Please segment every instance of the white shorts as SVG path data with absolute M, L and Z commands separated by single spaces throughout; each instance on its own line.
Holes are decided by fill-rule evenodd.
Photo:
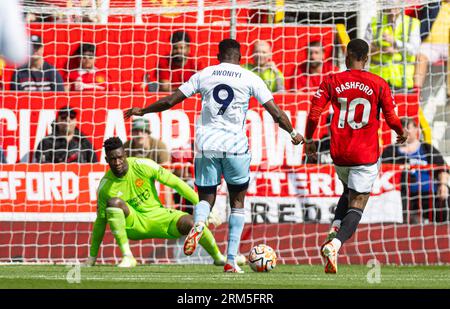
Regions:
M 372 191 L 372 187 L 378 175 L 381 161 L 380 160 L 376 163 L 371 165 L 349 166 L 339 166 L 335 165 L 335 169 L 337 174 L 339 178 L 348 188 L 353 190 L 359 193 L 369 193 Z
M 448 56 L 448 45 L 446 44 L 438 44 L 426 43 L 422 43 L 419 50 L 419 53 L 425 55 L 431 63 L 434 63 L 443 60 L 447 60 Z
M 250 176 L 250 165 L 251 157 L 250 153 L 240 154 L 241 155 L 228 154 L 221 152 L 206 152 L 201 155 L 196 153 L 194 166 L 195 168 L 195 184 L 200 187 L 212 187 L 220 185 L 221 181 L 221 176 L 223 175 L 225 180 L 228 185 L 239 185 L 248 183 Z

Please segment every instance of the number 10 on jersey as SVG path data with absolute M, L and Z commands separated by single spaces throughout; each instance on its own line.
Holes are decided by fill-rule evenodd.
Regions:
M 366 99 L 362 98 L 354 98 L 348 105 L 348 98 L 337 98 L 340 105 L 339 117 L 338 122 L 338 128 L 345 128 L 345 121 L 353 129 L 360 129 L 368 124 L 371 110 L 371 106 L 370 102 Z M 363 113 L 362 117 L 361 122 L 355 122 L 355 115 L 356 109 L 358 105 L 363 105 Z M 346 115 L 348 120 L 346 121 Z M 348 111 L 348 117 L 347 115 Z

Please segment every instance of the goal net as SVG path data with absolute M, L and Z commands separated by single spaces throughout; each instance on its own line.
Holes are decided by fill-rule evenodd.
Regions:
M 340 262 L 360 264 L 374 258 L 385 264 L 450 264 L 450 239 L 447 158 L 450 154 L 448 139 L 447 87 L 450 3 L 437 1 L 316 1 L 102 0 L 70 1 L 54 0 L 36 1 L 21 1 L 34 52 L 28 63 L 16 68 L 1 60 L 0 156 L 0 262 L 63 263 L 86 258 L 89 252 L 92 224 L 96 217 L 96 190 L 107 167 L 102 144 L 110 136 L 119 136 L 123 142 L 132 140 L 130 154 L 151 157 L 193 186 L 193 152 L 194 124 L 201 108 L 200 96 L 190 98 L 171 110 L 133 122 L 123 118 L 123 110 L 146 106 L 174 90 L 197 71 L 217 63 L 218 43 L 225 38 L 236 38 L 241 44 L 243 65 L 261 75 L 274 94 L 275 101 L 288 114 L 297 130 L 303 134 L 312 95 L 327 74 L 345 69 L 345 47 L 350 38 L 364 38 L 372 45 L 368 69 L 384 77 L 392 87 L 399 116 L 410 118 L 411 132 L 416 126 L 418 139 L 399 149 L 390 146 L 396 137 L 383 120 L 379 133 L 383 162 L 358 230 L 341 251 Z M 239 251 L 246 255 L 254 245 L 264 243 L 274 248 L 281 263 L 320 264 L 319 248 L 326 236 L 343 188 L 335 172 L 329 153 L 329 122 L 333 112 L 324 112 L 315 136 L 320 154 L 317 163 L 305 157 L 303 147 L 291 145 L 289 134 L 279 128 L 257 102 L 252 98 L 247 115 L 247 126 L 252 156 L 250 185 L 245 204 L 246 222 Z M 183 256 L 182 239 L 131 241 L 133 254 L 143 263 L 208 263 L 212 261 L 202 249 L 190 258 Z M 229 209 L 226 184 L 222 181 L 210 220 L 210 226 L 222 251 L 226 251 Z M 108 227 L 99 255 L 99 263 L 116 263 L 122 256 Z M 193 207 L 168 188 L 158 186 L 161 201 L 166 206 L 192 213 Z

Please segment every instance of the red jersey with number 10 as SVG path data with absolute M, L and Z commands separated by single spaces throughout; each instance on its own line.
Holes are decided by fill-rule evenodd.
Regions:
M 313 123 L 330 101 L 334 112 L 331 123 L 331 144 L 330 148 L 331 156 L 336 165 L 349 166 L 372 164 L 377 162 L 380 155 L 379 138 L 378 131 L 380 127 L 380 110 L 382 110 L 388 124 L 398 134 L 402 134 L 402 129 L 400 121 L 394 111 L 395 105 L 391 91 L 385 80 L 378 76 L 364 70 L 348 70 L 339 73 L 331 74 L 325 78 L 312 100 L 311 112 L 308 121 Z M 307 129 L 312 125 L 307 125 Z

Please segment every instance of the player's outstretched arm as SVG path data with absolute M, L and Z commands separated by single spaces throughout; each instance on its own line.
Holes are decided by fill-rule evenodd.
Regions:
M 315 104 L 312 104 L 307 120 L 305 131 L 305 150 L 306 156 L 316 161 L 318 159 L 316 145 L 313 140 L 313 136 L 318 124 L 321 115 L 323 110 L 323 106 Z
M 128 109 L 124 114 L 126 120 L 132 116 L 142 116 L 145 114 L 150 113 L 161 112 L 169 109 L 186 99 L 186 96 L 178 89 L 170 95 L 164 97 L 152 104 L 144 108 L 138 108 L 136 107 Z
M 175 190 L 183 197 L 194 205 L 199 204 L 199 198 L 197 193 L 185 182 L 168 170 L 162 167 L 160 167 L 158 171 L 156 179 L 163 184 Z
M 270 100 L 263 105 L 265 108 L 270 114 L 276 123 L 278 123 L 281 128 L 286 131 L 290 134 L 292 139 L 292 144 L 297 145 L 304 142 L 304 137 L 300 134 L 294 129 L 293 128 L 291 123 L 285 112 L 280 109 L 274 102 L 273 100 Z
M 325 108 L 330 100 L 330 86 L 331 82 L 328 76 L 321 84 L 319 88 L 313 96 L 311 103 L 311 107 L 308 115 L 305 130 L 305 152 L 307 156 L 317 161 L 317 151 L 316 146 L 313 140 L 313 136 L 315 131 L 317 127 L 322 113 Z

